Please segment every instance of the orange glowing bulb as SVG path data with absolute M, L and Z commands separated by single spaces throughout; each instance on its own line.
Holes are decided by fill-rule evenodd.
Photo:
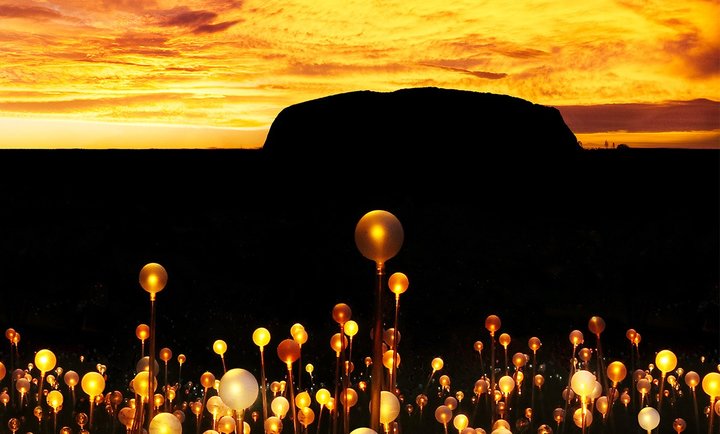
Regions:
M 170 348 L 165 347 L 160 350 L 160 354 L 159 355 L 160 359 L 164 361 L 165 363 L 169 363 L 167 362 L 172 359 L 172 352 Z
M 485 323 L 485 327 L 493 336 L 496 331 L 500 329 L 501 325 L 501 321 L 499 317 L 496 315 L 490 315 L 486 318 Z
M 398 272 L 391 274 L 388 283 L 390 291 L 394 293 L 398 297 L 408 289 L 409 283 L 407 276 L 404 273 Z
M 145 324 L 141 324 L 136 327 L 136 337 L 142 341 L 144 341 L 149 338 L 150 331 L 149 326 Z

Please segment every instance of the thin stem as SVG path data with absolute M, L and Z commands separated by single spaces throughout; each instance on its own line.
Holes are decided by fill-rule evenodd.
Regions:
M 267 400 L 266 381 L 265 374 L 264 351 L 264 347 L 260 347 L 261 371 L 261 388 L 263 408 L 263 425 L 268 416 L 267 415 Z
M 381 393 L 383 378 L 382 347 L 383 334 L 382 325 L 382 280 L 384 272 L 384 263 L 376 263 L 376 276 L 375 301 L 375 319 L 373 331 L 373 361 L 371 391 L 371 413 L 370 428 L 376 432 L 380 431 L 380 423 Z

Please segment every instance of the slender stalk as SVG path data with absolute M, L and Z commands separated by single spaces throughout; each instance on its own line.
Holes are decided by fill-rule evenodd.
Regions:
M 382 327 L 382 280 L 384 272 L 384 263 L 376 263 L 376 282 L 377 282 L 375 294 L 375 319 L 373 333 L 373 361 L 371 391 L 371 413 L 370 428 L 376 432 L 380 431 L 380 423 L 381 393 L 383 378 L 382 347 L 383 332 Z

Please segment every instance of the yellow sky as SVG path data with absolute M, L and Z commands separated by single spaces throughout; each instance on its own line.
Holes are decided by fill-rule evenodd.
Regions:
M 433 86 L 508 94 L 558 108 L 641 103 L 646 110 L 667 101 L 720 100 L 720 3 L 714 0 L 664 1 L 532 1 L 298 0 L 275 1 L 239 0 L 0 0 L 0 147 L 259 147 L 277 113 L 290 104 L 337 93 L 364 89 L 390 91 L 406 87 Z M 720 117 L 712 123 L 718 104 L 710 106 L 710 147 L 720 147 Z M 643 126 L 640 119 L 627 133 L 645 132 L 662 133 L 662 125 Z M 673 125 L 671 130 L 694 130 L 696 126 Z

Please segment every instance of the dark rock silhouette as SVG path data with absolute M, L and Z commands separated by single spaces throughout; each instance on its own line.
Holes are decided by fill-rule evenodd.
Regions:
M 272 125 L 263 149 L 270 158 L 282 164 L 321 166 L 343 170 L 401 163 L 439 166 L 443 164 L 467 166 L 487 157 L 534 158 L 538 157 L 555 158 L 575 153 L 581 149 L 575 136 L 565 123 L 557 109 L 532 103 L 522 99 L 506 95 L 427 87 L 397 90 L 393 92 L 358 91 L 339 94 L 295 104 L 281 111 Z

